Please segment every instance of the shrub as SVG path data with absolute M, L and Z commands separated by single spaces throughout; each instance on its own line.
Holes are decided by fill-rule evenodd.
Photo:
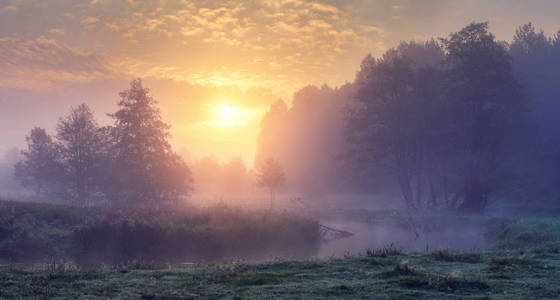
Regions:
M 367 249 L 366 252 L 366 256 L 369 257 L 381 257 L 394 256 L 401 255 L 403 251 L 397 248 L 396 248 L 392 243 L 388 245 L 378 249 Z
M 185 207 L 178 207 L 174 209 L 158 209 L 139 208 L 129 209 L 79 208 L 48 204 L 5 202 L 0 202 L 0 261 L 27 262 L 45 261 L 54 257 L 72 257 L 79 265 L 88 266 L 103 264 L 119 265 L 123 264 L 145 266 L 164 263 L 198 261 L 241 259 L 263 259 L 275 257 L 300 258 L 312 256 L 317 252 L 321 239 L 318 222 L 300 217 L 282 214 L 269 214 L 265 211 L 248 211 L 220 205 L 201 210 L 189 210 Z
M 261 216 L 239 211 L 217 212 L 219 219 L 213 220 L 217 217 L 211 214 L 209 219 L 200 217 L 189 218 L 187 222 L 177 222 L 157 220 L 139 221 L 141 220 L 102 221 L 84 225 L 72 233 L 73 256 L 80 265 L 115 264 L 129 264 L 133 262 L 155 262 L 162 261 L 171 262 L 223 260 L 236 258 L 247 259 L 256 259 L 279 256 L 286 257 L 307 257 L 316 253 L 320 242 L 319 228 L 316 222 L 292 216 L 270 216 L 265 220 Z M 204 222 L 190 222 L 196 219 Z

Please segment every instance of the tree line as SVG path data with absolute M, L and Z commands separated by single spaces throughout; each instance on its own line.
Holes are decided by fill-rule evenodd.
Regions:
M 103 204 L 117 206 L 158 206 L 164 204 L 174 204 L 189 197 L 194 187 L 193 173 L 197 175 L 199 180 L 199 192 L 238 194 L 245 192 L 253 181 L 250 177 L 255 176 L 255 185 L 269 190 L 271 202 L 277 188 L 284 183 L 284 175 L 282 167 L 273 159 L 269 159 L 264 163 L 257 166 L 254 174 L 248 171 L 240 158 L 235 158 L 222 166 L 212 157 L 206 157 L 194 165 L 194 172 L 188 167 L 183 158 L 173 152 L 168 141 L 170 126 L 162 121 L 156 100 L 151 97 L 148 89 L 143 87 L 141 79 L 137 79 L 131 82 L 130 88 L 120 93 L 117 111 L 108 115 L 114 120 L 113 125 L 100 127 L 97 123 L 90 108 L 85 103 L 71 109 L 69 115 L 59 119 L 54 136 L 49 135 L 44 128 L 35 127 L 26 138 L 28 148 L 21 152 L 23 159 L 15 164 L 15 179 L 25 187 L 34 190 L 36 194 L 51 201 L 55 200 L 80 206 L 86 206 Z
M 257 159 L 275 153 L 291 178 L 300 174 L 304 181 L 314 184 L 312 191 L 347 192 L 374 192 L 390 185 L 398 190 L 404 206 L 411 210 L 440 209 L 465 213 L 481 213 L 494 201 L 518 202 L 527 205 L 555 201 L 559 195 L 560 132 L 555 120 L 560 113 L 560 88 L 556 83 L 560 75 L 560 32 L 549 38 L 530 23 L 519 27 L 511 43 L 498 41 L 488 29 L 488 23 L 472 23 L 447 37 L 423 42 L 406 42 L 386 51 L 379 59 L 368 56 L 364 59 L 354 81 L 338 89 L 308 87 L 294 94 L 293 106 L 289 108 L 280 102 L 273 105 L 264 118 L 259 138 Z
M 114 121 L 114 125 L 101 127 L 97 124 L 89 107 L 85 104 L 72 108 L 69 115 L 59 119 L 54 136 L 49 135 L 44 128 L 33 128 L 26 138 L 28 148 L 22 152 L 23 159 L 15 165 L 15 178 L 24 186 L 35 190 L 39 195 L 83 206 L 102 203 L 109 203 L 113 205 L 151 205 L 181 200 L 191 193 L 193 181 L 190 170 L 181 157 L 173 152 L 168 141 L 170 126 L 162 121 L 156 102 L 150 95 L 148 89 L 143 87 L 141 79 L 133 80 L 129 89 L 121 92 L 117 111 L 109 115 Z
M 257 186 L 269 188 L 272 200 L 278 187 L 288 180 L 292 192 L 307 193 L 376 192 L 388 186 L 398 190 L 404 206 L 412 210 L 440 209 L 468 213 L 481 213 L 494 201 L 503 200 L 525 204 L 554 202 L 559 198 L 560 131 L 555 121 L 560 112 L 560 87 L 557 83 L 560 73 L 560 32 L 549 38 L 530 23 L 519 27 L 511 43 L 498 41 L 488 29 L 488 23 L 473 23 L 447 37 L 423 42 L 404 42 L 377 58 L 368 55 L 362 62 L 354 81 L 338 88 L 310 86 L 296 92 L 291 107 L 280 101 L 273 104 L 262 120 L 255 163 Z M 188 196 L 193 191 L 193 176 L 182 158 L 173 152 L 168 142 L 170 126 L 162 121 L 156 102 L 138 79 L 122 92 L 117 111 L 110 115 L 114 122 L 112 126 L 99 127 L 86 104 L 73 108 L 68 116 L 60 119 L 53 137 L 42 128 L 34 128 L 26 138 L 28 146 L 16 168 L 16 180 L 40 193 L 82 205 L 98 203 L 154 205 L 165 202 L 175 202 Z M 219 166 L 209 158 L 194 166 L 208 190 L 217 185 L 232 193 L 242 192 L 239 186 L 247 185 L 248 172 L 241 160 L 233 160 L 225 166 Z

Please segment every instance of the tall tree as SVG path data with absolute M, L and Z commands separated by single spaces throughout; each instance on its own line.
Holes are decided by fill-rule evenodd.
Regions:
M 523 86 L 525 94 L 529 101 L 528 127 L 527 134 L 520 136 L 524 139 L 519 139 L 518 146 L 511 150 L 516 154 L 509 161 L 511 172 L 507 190 L 511 193 L 503 196 L 522 200 L 526 203 L 534 202 L 536 198 L 545 199 L 558 198 L 557 184 L 560 179 L 560 173 L 557 167 L 560 162 L 560 128 L 555 126 L 560 110 L 560 87 L 557 83 L 560 76 L 560 47 L 556 46 L 557 37 L 547 37 L 542 30 L 537 30 L 533 24 L 529 23 L 518 27 L 511 43 L 509 52 L 513 59 L 514 72 L 517 78 Z
M 439 91 L 440 68 L 444 57 L 442 49 L 433 41 L 423 45 L 414 43 L 402 43 L 398 48 L 389 50 L 379 60 L 369 56 L 365 58 L 355 81 L 359 88 L 347 116 L 347 138 L 351 145 L 351 156 L 360 161 L 359 167 L 364 168 L 372 164 L 379 167 L 387 160 L 396 175 L 398 184 L 407 207 L 413 209 L 422 208 L 427 178 L 426 170 L 428 154 L 436 148 L 427 149 L 428 146 L 433 146 L 434 139 L 430 136 L 433 132 L 440 102 Z
M 57 128 L 57 136 L 56 136 L 62 163 L 65 169 L 66 180 L 69 186 L 70 196 L 73 200 L 81 205 L 87 205 L 99 182 L 98 177 L 103 176 L 102 171 L 105 149 L 103 133 L 97 124 L 89 107 L 84 103 L 75 108 L 72 108 L 69 115 L 60 119 Z
M 344 116 L 341 112 L 355 91 L 354 84 L 346 84 L 338 88 L 331 88 L 326 85 L 320 87 L 308 86 L 294 93 L 290 108 L 282 101 L 273 104 L 262 119 L 261 128 L 258 138 L 255 166 L 263 162 L 269 157 L 273 157 L 282 162 L 282 166 L 286 172 L 290 174 L 290 190 L 313 198 L 317 194 L 348 191 L 352 182 L 352 188 L 356 187 L 356 180 L 348 180 L 343 174 L 347 169 L 340 159 L 340 154 L 344 151 L 343 132 Z
M 454 133 L 456 149 L 461 156 L 464 178 L 463 186 L 464 198 L 459 208 L 463 213 L 481 213 L 488 203 L 489 194 L 499 185 L 498 170 L 502 162 L 506 138 L 522 121 L 526 107 L 520 86 L 514 76 L 510 57 L 504 44 L 496 41 L 493 35 L 488 31 L 488 23 L 472 23 L 443 41 L 447 54 L 447 60 L 449 67 L 447 87 L 449 101 L 453 102 L 451 114 L 454 120 L 449 127 Z
M 170 126 L 162 121 L 156 100 L 151 97 L 148 89 L 144 88 L 140 79 L 131 82 L 130 88 L 120 93 L 121 99 L 118 104 L 119 108 L 112 116 L 115 120 L 114 131 L 116 145 L 115 149 L 116 165 L 115 172 L 118 176 L 117 195 L 125 200 L 137 202 L 143 204 L 153 204 L 158 203 L 162 200 L 175 200 L 190 193 L 192 186 L 192 178 L 189 170 L 180 157 L 174 154 L 168 141 Z M 171 174 L 178 176 L 172 180 L 165 180 Z

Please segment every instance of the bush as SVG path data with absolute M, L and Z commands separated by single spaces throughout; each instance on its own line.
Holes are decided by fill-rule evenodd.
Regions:
M 136 261 L 147 262 L 167 261 L 171 263 L 189 261 L 207 261 L 239 258 L 244 259 L 258 259 L 277 256 L 286 257 L 307 257 L 316 253 L 320 240 L 318 224 L 312 221 L 290 216 L 269 216 L 266 220 L 261 216 L 235 210 L 227 212 L 219 210 L 204 217 L 182 217 L 183 222 L 176 222 L 165 220 L 151 220 L 147 221 L 129 220 L 111 222 L 103 221 L 88 224 L 74 231 L 72 235 L 72 242 L 75 260 L 81 265 L 112 264 L 128 264 Z
M 403 251 L 397 248 L 396 248 L 392 243 L 388 245 L 378 249 L 367 249 L 366 252 L 366 256 L 369 257 L 381 257 L 394 256 L 401 255 Z
M 136 262 L 152 262 L 164 260 L 172 262 L 183 260 L 202 260 L 220 257 L 220 247 L 216 242 L 211 232 L 200 230 L 190 230 L 184 227 L 174 228 L 155 223 L 120 221 L 112 223 L 105 221 L 87 225 L 75 231 L 72 235 L 72 243 L 74 251 L 74 257 L 77 263 L 83 266 L 88 266 L 102 264 L 130 264 Z
M 54 257 L 72 257 L 78 265 L 89 266 L 104 264 L 117 265 L 121 264 L 140 265 L 147 265 L 164 263 L 240 259 L 265 259 L 275 257 L 300 258 L 312 256 L 317 252 L 321 239 L 318 222 L 296 216 L 272 214 L 263 211 L 246 211 L 222 205 L 215 206 L 202 210 L 189 210 L 180 207 L 173 209 L 127 209 L 77 208 L 59 205 L 6 202 L 0 202 L 0 261 L 23 262 L 45 261 Z

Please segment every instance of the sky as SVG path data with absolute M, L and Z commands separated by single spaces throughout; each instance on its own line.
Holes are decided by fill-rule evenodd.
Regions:
M 270 104 L 281 98 L 289 104 L 294 92 L 308 85 L 339 86 L 353 80 L 363 58 L 368 54 L 378 56 L 401 41 L 421 41 L 435 37 L 445 37 L 473 21 L 490 21 L 490 30 L 501 40 L 511 40 L 517 27 L 530 21 L 551 36 L 560 29 L 560 1 L 554 0 L 421 0 L 334 0 L 314 1 L 292 0 L 215 1 L 158 0 L 0 0 L 0 154 L 16 147 L 25 148 L 25 135 L 35 126 L 43 127 L 53 133 L 58 118 L 68 113 L 71 107 L 86 102 L 93 110 L 100 125 L 112 124 L 107 114 L 115 111 L 119 91 L 126 89 L 133 78 L 141 78 L 159 104 L 164 120 L 171 125 L 171 142 L 175 150 L 191 161 L 211 154 L 223 161 L 239 156 L 252 165 L 261 118 Z

